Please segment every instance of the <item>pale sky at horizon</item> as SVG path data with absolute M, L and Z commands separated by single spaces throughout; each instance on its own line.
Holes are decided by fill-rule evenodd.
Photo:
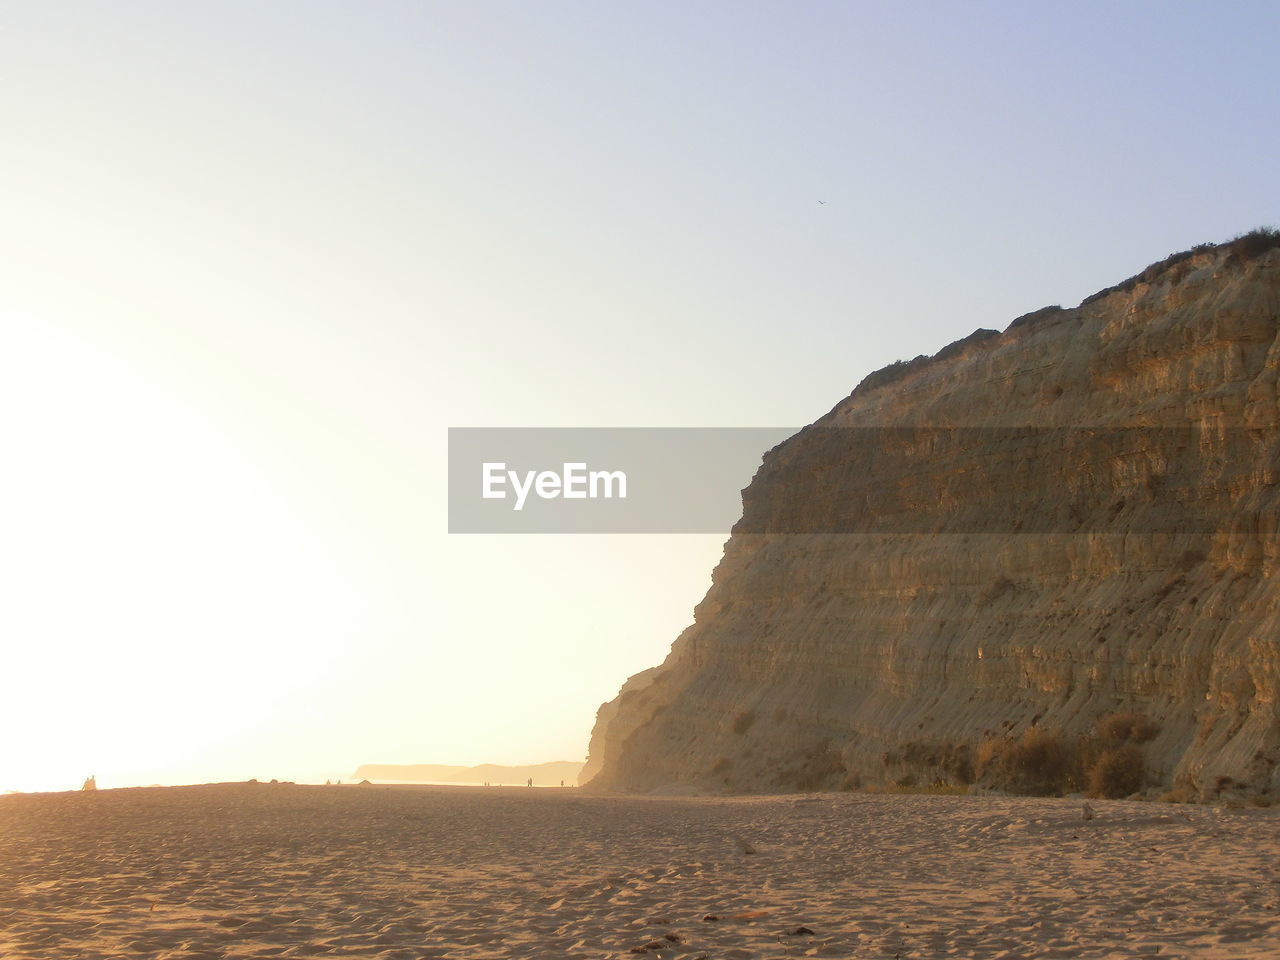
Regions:
M 722 536 L 449 536 L 445 529 L 446 428 L 461 426 L 800 426 L 824 414 L 869 372 L 1054 302 L 1069 306 L 1176 250 L 1280 221 L 1276 108 L 1280 12 L 1274 3 L 319 3 L 0 4 L 0 391 L 0 636 L 6 661 L 0 789 L 71 789 L 92 772 L 102 785 L 348 776 L 359 763 L 511 763 L 582 759 L 596 708 L 632 673 L 658 663 L 707 588 Z

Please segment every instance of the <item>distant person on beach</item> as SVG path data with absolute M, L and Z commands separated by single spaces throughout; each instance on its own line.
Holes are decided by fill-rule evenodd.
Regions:
M 533 782 L 532 778 L 529 778 L 527 782 L 527 787 L 531 787 L 533 786 Z
M 97 791 L 96 775 L 90 775 L 83 783 L 81 789 L 83 791 Z

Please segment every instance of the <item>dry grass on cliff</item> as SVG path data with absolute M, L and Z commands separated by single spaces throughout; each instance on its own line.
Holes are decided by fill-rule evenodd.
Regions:
M 1280 230 L 1273 227 L 1259 227 L 1236 238 L 1226 244 L 1231 261 L 1245 263 L 1262 255 L 1272 249 L 1280 247 Z
M 1138 793 L 1148 782 L 1143 745 L 1158 735 L 1159 727 L 1146 717 L 1132 713 L 1117 713 L 1100 718 L 1092 735 L 1075 738 L 1037 727 L 1027 728 L 1021 736 L 989 739 L 979 747 L 975 759 L 976 779 L 982 786 L 1017 795 L 1061 796 L 1072 792 L 1083 791 L 1100 798 L 1119 798 Z
M 1116 798 L 1128 796 L 1141 790 L 1145 781 L 1145 770 L 1144 755 L 1140 748 L 1132 744 L 1127 744 L 1117 747 L 1104 749 L 1089 767 L 1086 784 L 1088 792 L 1093 797 Z
M 1060 735 L 1031 726 L 1018 738 L 991 739 L 983 743 L 978 750 L 975 765 L 979 782 L 1007 793 L 1048 796 L 1061 795 L 1076 789 L 1078 764 L 1076 746 Z
M 1243 265 L 1280 246 L 1280 229 L 1268 226 L 1261 226 L 1221 244 L 1203 243 L 1172 254 L 1119 283 L 1098 291 L 1082 300 L 1079 306 L 1083 307 L 1118 292 L 1128 292 L 1141 283 L 1152 283 L 1159 279 L 1167 279 L 1174 283 L 1179 283 L 1190 269 L 1190 260 L 1198 254 L 1226 250 L 1224 263 L 1229 266 Z M 896 382 L 930 364 L 944 360 L 1002 335 L 996 330 L 979 329 L 969 336 L 953 343 L 931 356 L 921 355 L 909 360 L 900 360 L 872 372 L 854 388 L 854 395 L 863 394 Z M 1019 316 L 1008 325 L 1005 332 L 1037 324 L 1063 313 L 1065 309 L 1059 305 L 1050 305 Z
M 1226 249 L 1225 262 L 1230 265 L 1243 265 L 1280 245 L 1280 230 L 1273 227 L 1263 226 L 1238 236 L 1222 244 L 1204 243 L 1170 255 L 1161 261 L 1151 264 L 1139 273 L 1115 285 L 1099 291 L 1083 300 L 1081 307 L 1117 292 L 1127 292 L 1141 283 L 1150 283 L 1170 273 L 1172 282 L 1178 283 L 1185 274 L 1187 263 L 1195 255 L 1221 249 Z

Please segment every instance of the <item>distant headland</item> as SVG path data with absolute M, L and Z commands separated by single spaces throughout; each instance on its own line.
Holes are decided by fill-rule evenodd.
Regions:
M 538 764 L 518 766 L 483 764 L 472 766 L 421 764 L 366 764 L 359 767 L 352 776 L 353 780 L 391 781 L 417 783 L 432 782 L 467 783 L 523 784 L 531 780 L 535 786 L 576 786 L 578 776 L 584 764 L 580 762 L 555 761 Z

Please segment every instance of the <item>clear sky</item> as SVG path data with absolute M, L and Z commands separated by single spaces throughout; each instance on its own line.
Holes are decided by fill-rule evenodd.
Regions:
M 884 3 L 619 2 L 0 3 L 0 676 L 0 789 L 68 789 L 93 772 L 102 786 L 229 779 L 346 777 L 359 762 L 515 762 L 582 758 L 595 710 L 628 675 L 658 662 L 706 589 L 721 536 L 449 536 L 446 532 L 446 428 L 453 426 L 799 426 L 825 413 L 868 372 L 1052 302 L 1069 306 L 1176 250 L 1280 221 L 1279 8 L 1274 2 Z

